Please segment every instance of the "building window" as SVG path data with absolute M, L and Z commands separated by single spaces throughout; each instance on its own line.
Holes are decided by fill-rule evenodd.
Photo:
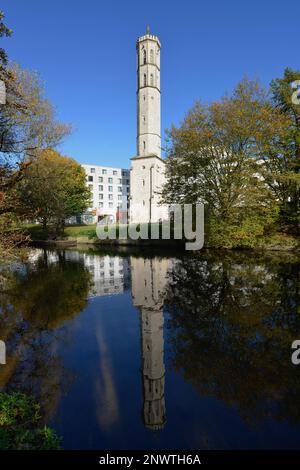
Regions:
M 127 188 L 127 192 L 128 194 L 130 190 L 128 186 Z
M 145 180 L 142 180 L 142 183 L 144 187 L 145 185 Z
M 113 203 L 111 201 L 109 204 L 109 208 L 113 208 Z
M 143 165 L 142 168 L 143 170 L 146 169 L 145 165 Z
M 151 74 L 150 77 L 150 85 L 153 86 L 154 85 L 153 74 Z
M 103 177 L 98 177 L 98 182 L 101 183 L 103 182 Z
M 144 48 L 143 53 L 143 64 L 146 64 L 146 51 Z
M 93 185 L 89 185 L 89 188 L 92 192 L 93 190 Z
M 118 188 L 118 192 L 122 192 L 122 187 L 120 185 Z
M 102 169 L 102 174 L 104 174 L 102 175 L 107 174 L 107 170 L 106 169 Z
M 108 191 L 111 192 L 113 191 L 113 186 L 108 186 Z
M 145 206 L 145 201 L 143 199 L 143 206 Z
M 118 195 L 118 200 L 122 200 L 122 195 Z
M 113 171 L 113 175 L 115 175 L 116 176 L 118 172 L 115 170 Z
M 99 208 L 102 208 L 103 206 L 103 202 L 99 202 Z
M 90 171 L 90 173 L 94 174 L 95 172 L 95 168 L 91 168 Z
M 101 192 L 99 195 L 99 199 L 102 200 L 103 200 L 103 195 Z
M 99 185 L 99 191 L 103 191 L 103 185 Z
M 109 177 L 108 179 L 108 183 L 113 183 L 113 178 Z
M 154 52 L 152 48 L 150 51 L 150 61 L 153 65 L 154 61 Z
M 122 179 L 120 177 L 118 180 L 119 185 L 120 184 L 122 184 Z
M 145 151 L 146 147 L 146 143 L 147 142 L 143 141 L 143 148 Z
M 88 176 L 88 180 L 89 182 L 93 182 L 93 176 Z
M 147 78 L 145 73 L 144 75 L 144 87 L 148 86 L 147 85 Z
M 109 194 L 108 197 L 109 200 L 113 200 L 113 195 L 111 194 Z

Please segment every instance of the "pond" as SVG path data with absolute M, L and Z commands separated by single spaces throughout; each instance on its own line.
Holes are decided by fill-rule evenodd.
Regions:
M 291 363 L 291 343 L 300 336 L 299 287 L 299 265 L 292 255 L 267 255 L 242 252 L 203 252 L 195 256 L 155 255 L 125 252 L 101 252 L 90 249 L 57 251 L 53 250 L 32 249 L 24 262 L 0 268 L 0 340 L 5 342 L 7 351 L 6 364 L 0 365 L 0 391 L 22 391 L 34 396 L 41 405 L 44 422 L 53 427 L 61 437 L 64 449 L 300 449 L 300 367 Z

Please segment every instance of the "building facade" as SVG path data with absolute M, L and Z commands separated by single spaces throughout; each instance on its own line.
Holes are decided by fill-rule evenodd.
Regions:
M 82 164 L 86 174 L 86 183 L 91 191 L 91 205 L 82 217 L 82 221 L 86 223 L 100 222 L 103 219 L 112 223 L 117 221 L 128 222 L 124 220 L 129 209 L 130 183 L 130 171 L 127 169 Z
M 137 51 L 137 153 L 131 160 L 132 164 L 130 178 L 131 182 L 130 201 L 130 222 L 138 223 L 149 222 L 157 222 L 168 218 L 168 212 L 167 207 L 159 204 L 160 200 L 160 192 L 165 181 L 165 164 L 161 157 L 161 121 L 160 117 L 161 113 L 160 96 L 160 55 L 161 45 L 158 37 L 151 34 L 148 27 L 146 35 L 138 38 L 136 47 Z

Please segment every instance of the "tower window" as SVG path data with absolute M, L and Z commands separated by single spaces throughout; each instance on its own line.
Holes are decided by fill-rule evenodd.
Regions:
M 147 86 L 147 78 L 145 73 L 144 76 L 144 86 Z
M 144 151 L 146 148 L 146 143 L 147 142 L 143 141 L 143 145 Z
M 154 63 L 154 52 L 152 48 L 150 51 L 150 62 L 153 63 Z
M 143 186 L 145 186 L 145 180 L 142 181 Z
M 154 84 L 153 74 L 151 74 L 150 77 L 150 85 L 153 86 Z
M 143 50 L 143 64 L 146 64 L 146 50 Z

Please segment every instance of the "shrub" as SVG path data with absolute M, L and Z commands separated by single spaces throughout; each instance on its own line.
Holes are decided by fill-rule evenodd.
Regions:
M 17 392 L 12 394 L 4 393 L 0 393 L 0 450 L 56 450 L 60 449 L 60 440 L 52 429 L 46 426 L 40 426 L 41 417 L 40 414 L 40 406 L 35 402 L 33 398 Z

